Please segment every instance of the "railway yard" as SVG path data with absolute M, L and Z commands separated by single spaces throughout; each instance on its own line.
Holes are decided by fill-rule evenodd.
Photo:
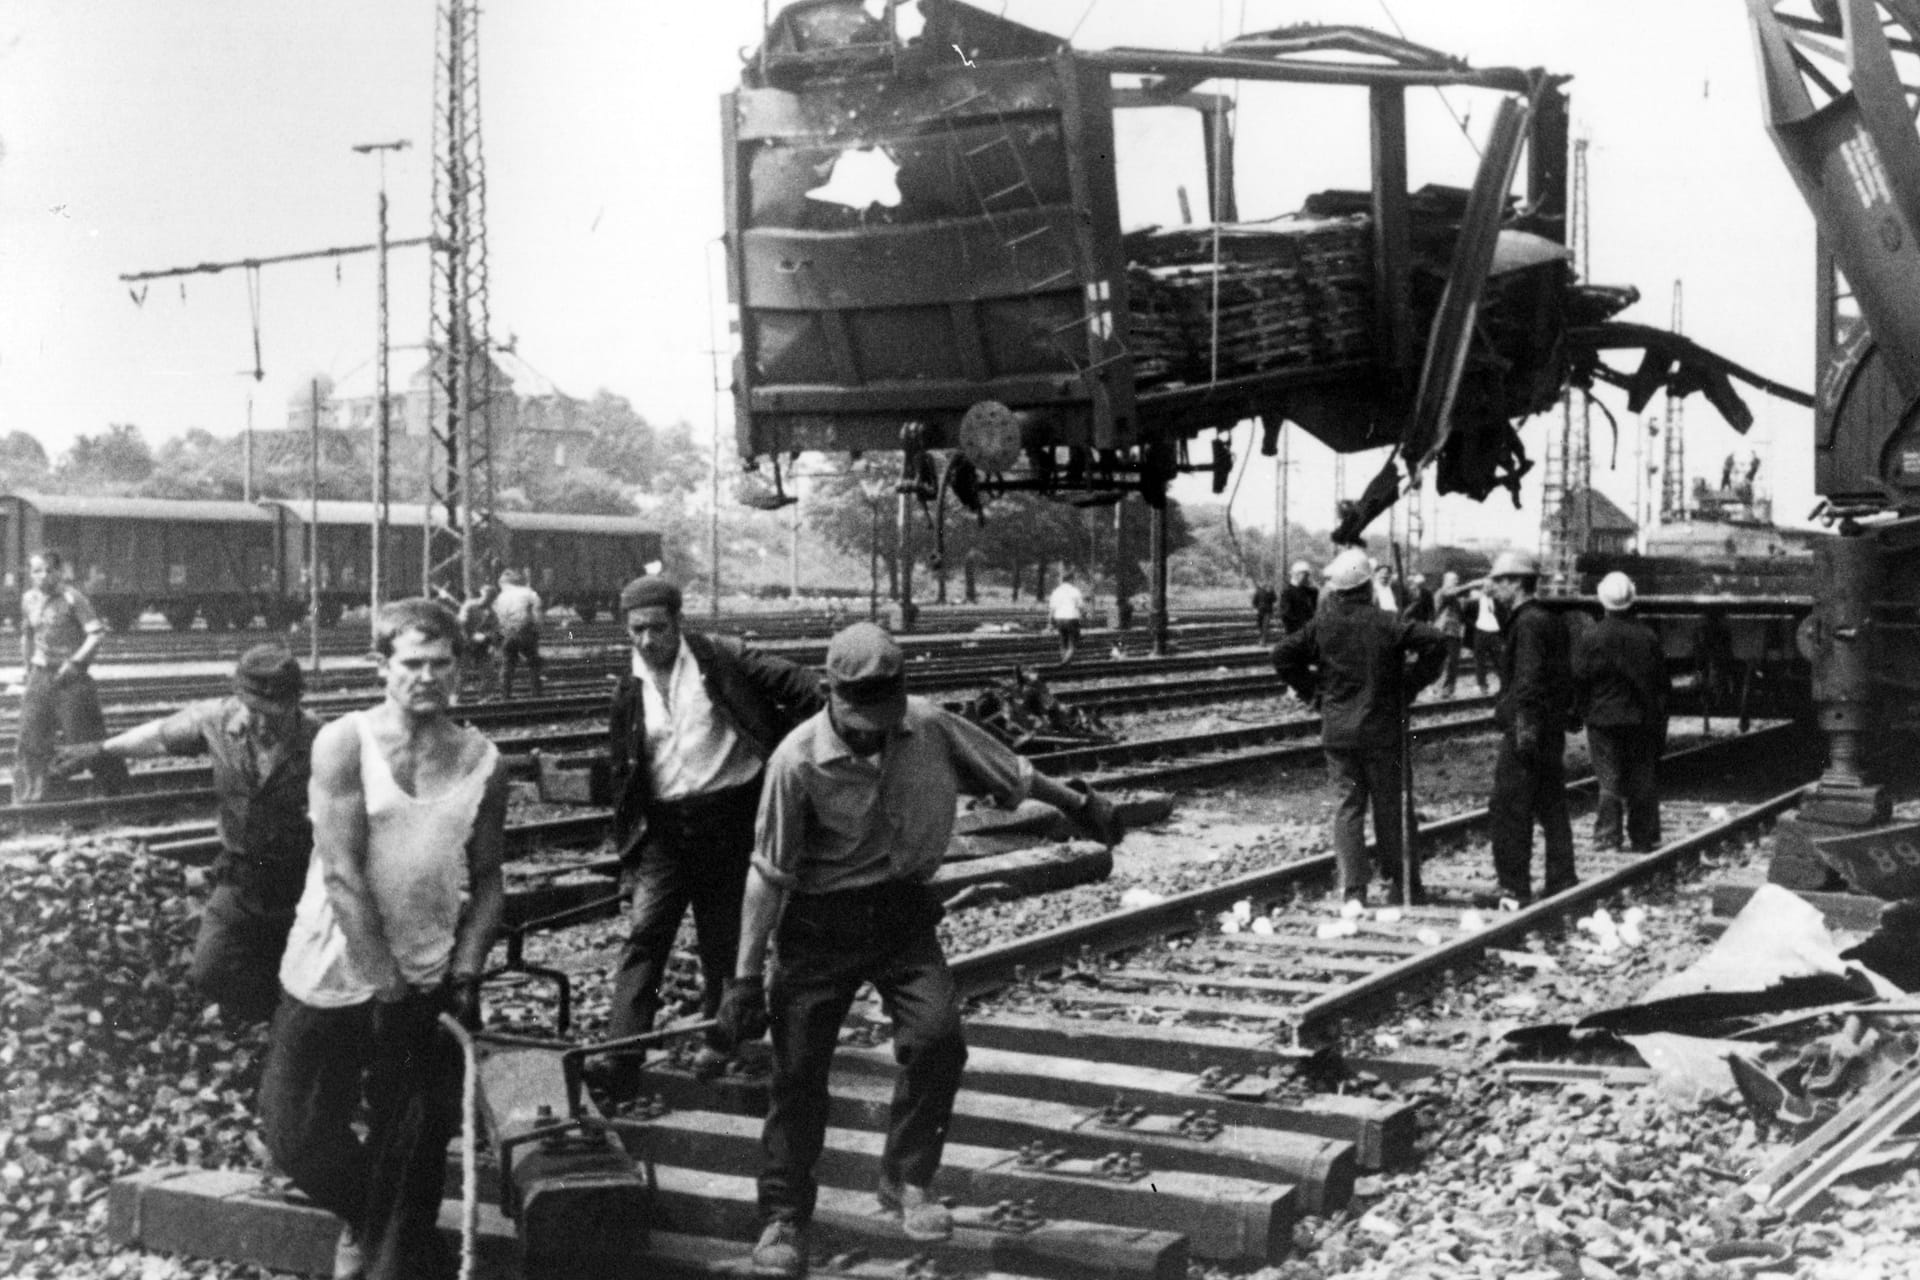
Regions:
M 1914 1253 L 1913 1172 L 1856 1173 L 1789 1213 L 1760 1184 L 1807 1131 L 1729 1095 L 1683 1098 L 1686 1074 L 1653 1067 L 1619 1040 L 1543 1033 L 1635 1002 L 1703 955 L 1767 873 L 1765 831 L 1818 772 L 1805 735 L 1782 722 L 1677 714 L 1663 776 L 1666 843 L 1650 856 L 1598 853 L 1585 840 L 1586 785 L 1573 783 L 1581 884 L 1515 913 L 1496 910 L 1484 833 L 1494 730 L 1474 683 L 1416 706 L 1414 772 L 1430 902 L 1348 916 L 1331 890 L 1323 764 L 1312 714 L 1280 690 L 1245 624 L 1199 616 L 1177 630 L 1176 653 L 1156 660 L 1119 633 L 1098 633 L 1073 667 L 1041 670 L 1057 698 L 1103 730 L 1104 745 L 1028 744 L 1037 767 L 1115 792 L 1136 828 L 1115 850 L 1021 834 L 978 815 L 937 880 L 950 905 L 941 934 L 968 1005 L 969 1067 L 936 1190 L 951 1199 L 960 1225 L 947 1245 L 913 1246 L 873 1212 L 870 1193 L 893 1069 L 879 1009 L 857 1004 L 837 1060 L 813 1273 L 864 1277 L 1533 1276 L 1905 1275 Z M 191 763 L 137 772 L 130 795 L 12 808 L 0 867 L 0 1059 L 9 1080 L 0 1127 L 0 1270 L 25 1275 L 189 1276 L 325 1271 L 335 1229 L 264 1170 L 251 1107 L 265 1040 L 204 1018 L 183 977 L 212 841 L 205 773 Z M 548 699 L 467 710 L 515 762 L 507 938 L 486 988 L 487 1030 L 556 1115 L 568 1104 L 560 1051 L 604 1036 L 609 975 L 623 933 L 602 812 L 542 801 L 535 751 L 566 759 L 595 749 L 614 637 L 582 633 L 556 666 Z M 715 1081 L 694 1078 L 681 1041 L 650 1062 L 643 1098 L 605 1122 L 651 1180 L 650 1239 L 619 1271 L 637 1276 L 738 1271 L 758 1223 L 752 1196 L 765 1068 L 751 1046 Z M 915 687 L 958 706 L 1014 663 L 1044 664 L 1051 644 L 1028 631 L 912 639 Z M 478 1274 L 517 1275 L 530 1232 L 562 1236 L 585 1220 L 502 1216 L 501 1179 L 479 1141 Z M 125 724 L 208 684 L 143 667 L 141 677 L 103 683 L 111 724 Z M 343 661 L 311 698 L 323 716 L 365 701 L 364 680 Z M 680 1023 L 696 1016 L 696 965 L 682 952 L 667 984 Z M 790 633 L 765 641 L 817 662 L 819 638 Z M 1873 913 L 1831 905 L 1836 930 L 1869 931 Z M 1761 1023 L 1694 1013 L 1702 1036 Z M 456 1160 L 442 1225 L 457 1227 L 463 1198 Z M 1586 774 L 1576 738 L 1568 774 Z
M 331 209 L 347 189 L 285 112 L 313 88 L 276 58 L 292 50 L 377 115 L 316 111 L 379 161 L 378 239 L 264 255 L 114 228 L 111 197 L 44 176 L 22 188 L 101 246 L 192 263 L 119 274 L 147 328 L 73 330 L 106 259 L 18 308 L 46 325 L 0 365 L 21 428 L 0 433 L 0 642 L 22 642 L 0 709 L 0 1122 L 0 1275 L 50 1280 L 697 1280 L 1916 1280 L 1920 1273 L 1920 666 L 1920 133 L 1920 2 L 1747 0 L 1760 120 L 1805 208 L 1778 228 L 1721 111 L 1728 79 L 1689 5 L 1625 55 L 1577 32 L 1599 6 L 1437 5 L 1414 23 L 1480 47 L 1474 61 L 1353 17 L 1199 29 L 1199 7 L 1099 6 L 955 0 L 798 0 L 676 9 L 495 6 L 490 64 L 566 113 L 563 136 L 511 105 L 492 261 L 480 122 L 479 0 L 436 0 L 430 117 L 389 113 L 409 79 L 367 53 L 412 42 L 384 7 L 160 32 L 136 5 L 57 40 L 91 95 L 140 94 L 121 116 L 47 90 L 55 144 L 16 126 L 9 166 L 89 154 L 154 231 L 221 209 L 265 237 L 264 181 Z M 183 390 L 233 373 L 228 356 L 155 346 L 194 277 L 244 273 L 253 352 L 243 435 L 195 426 L 154 453 L 133 418 L 221 422 Z M 1589 277 L 1594 208 L 1658 231 L 1603 241 L 1609 270 L 1703 273 L 1654 325 L 1635 283 Z M 663 398 L 655 421 L 610 386 L 583 401 L 537 371 L 511 323 L 592 368 Z M 372 253 L 364 344 L 292 282 Z M 255 427 L 258 384 L 324 330 L 331 357 Z M 1812 250 L 1813 325 L 1762 286 Z M 181 139 L 245 165 L 188 199 Z M 1271 537 L 1235 499 L 1272 462 Z M 673 96 L 592 106 L 572 92 L 612 84 Z M 1781 334 L 1812 336 L 1812 362 L 1775 375 Z M 712 409 L 711 440 L 672 404 L 680 381 Z M 390 249 L 428 270 L 388 298 Z M 106 30 L 171 79 L 135 76 Z M 424 334 L 390 327 L 424 301 Z

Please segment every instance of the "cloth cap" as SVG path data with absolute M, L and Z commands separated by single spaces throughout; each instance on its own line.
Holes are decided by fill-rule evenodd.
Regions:
M 1327 565 L 1323 573 L 1323 581 L 1330 590 L 1337 592 L 1351 590 L 1367 583 L 1373 570 L 1365 552 L 1355 547 L 1340 553 Z
M 634 579 L 626 584 L 620 593 L 619 602 L 622 613 L 642 608 L 661 607 L 676 613 L 681 612 L 683 601 L 682 594 L 678 586 L 662 577 L 649 575 Z
M 1610 611 L 1624 611 L 1633 605 L 1636 593 L 1634 584 L 1630 577 L 1623 572 L 1615 571 L 1607 574 L 1597 586 L 1597 595 L 1604 608 Z
M 825 665 L 835 715 L 842 724 L 857 730 L 884 732 L 898 726 L 907 706 L 903 651 L 888 633 L 872 623 L 857 623 L 838 632 L 829 643 Z
M 299 701 L 304 689 L 304 675 L 297 660 L 285 647 L 264 643 L 249 649 L 239 659 L 233 678 L 233 689 L 242 697 L 281 703 Z
M 1294 562 L 1290 571 L 1294 575 L 1311 573 L 1311 565 L 1306 561 L 1303 560 Z
M 1501 552 L 1494 561 L 1488 576 L 1490 578 L 1513 577 L 1537 577 L 1539 573 L 1538 561 L 1533 553 L 1522 550 L 1514 550 Z

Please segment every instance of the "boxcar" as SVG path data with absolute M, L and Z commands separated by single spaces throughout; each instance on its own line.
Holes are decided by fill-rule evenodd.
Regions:
M 212 626 L 244 625 L 275 590 L 274 548 L 275 520 L 270 513 L 248 502 L 20 494 L 0 496 L 0 548 L 4 553 L 4 592 L 0 592 L 0 615 L 17 624 L 28 556 L 43 548 L 58 551 L 66 560 L 70 579 L 87 594 L 102 617 L 118 630 L 131 627 L 145 609 L 159 610 L 179 629 L 203 615 Z
M 639 518 L 598 515 L 504 512 L 498 517 L 506 532 L 506 563 L 521 569 L 549 607 L 570 607 L 584 619 L 614 615 L 621 586 L 662 558 L 662 536 Z
M 308 606 L 308 535 L 310 527 L 318 527 L 319 608 L 322 625 L 333 625 L 346 609 L 368 603 L 370 593 L 372 502 L 275 500 L 262 504 L 274 513 L 275 600 L 270 621 L 279 626 L 304 616 Z M 386 597 L 392 600 L 421 593 L 423 523 L 428 508 L 419 503 L 390 503 L 385 572 Z

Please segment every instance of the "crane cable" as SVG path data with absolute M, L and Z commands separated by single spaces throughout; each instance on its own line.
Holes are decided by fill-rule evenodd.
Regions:
M 1478 158 L 1485 158 L 1481 148 L 1473 139 L 1469 130 L 1469 118 L 1463 118 L 1455 109 L 1442 86 L 1434 85 L 1434 90 L 1463 137 Z M 1406 33 L 1389 6 L 1388 0 L 1377 0 L 1379 6 L 1399 37 L 1403 40 L 1407 39 Z

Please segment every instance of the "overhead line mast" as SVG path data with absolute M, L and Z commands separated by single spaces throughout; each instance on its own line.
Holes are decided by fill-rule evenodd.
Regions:
M 486 183 L 482 144 L 478 0 L 441 0 L 437 13 L 433 183 L 433 225 L 442 249 L 432 276 L 428 346 L 431 383 L 428 471 L 429 508 L 424 539 L 424 582 L 469 597 L 498 560 L 492 410 L 493 396 L 486 232 Z M 442 522 L 432 520 L 435 508 L 445 516 Z

